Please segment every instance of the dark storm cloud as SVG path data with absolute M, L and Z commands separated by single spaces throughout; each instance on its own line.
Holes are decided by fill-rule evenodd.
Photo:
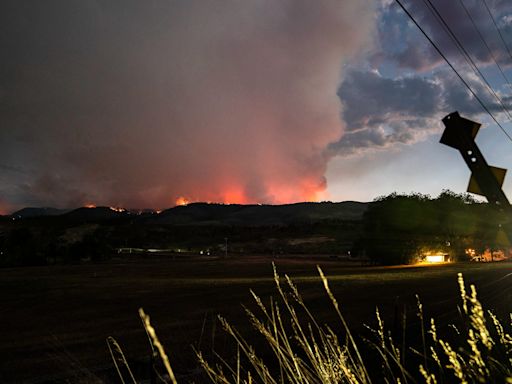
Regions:
M 406 115 L 413 114 L 419 117 L 425 117 L 430 116 L 437 111 L 439 100 L 442 94 L 441 86 L 433 80 L 417 77 L 411 77 L 392 79 L 383 77 L 375 71 L 367 71 L 353 70 L 347 74 L 337 93 L 344 104 L 343 117 L 347 125 L 346 131 L 354 131 L 369 126 L 379 125 L 388 120 L 388 116 Z
M 414 144 L 442 129 L 440 121 L 444 115 L 456 110 L 466 116 L 481 118 L 485 113 L 480 104 L 423 36 L 418 31 L 394 1 L 382 1 L 376 36 L 376 43 L 365 64 L 347 72 L 338 90 L 338 95 L 343 105 L 342 119 L 345 123 L 345 135 L 338 141 L 331 143 L 327 152 L 332 155 L 345 155 L 377 148 L 388 148 L 398 144 Z M 497 72 L 497 68 L 492 60 L 492 55 L 506 68 L 505 63 L 511 62 L 487 12 L 480 1 L 468 1 L 463 1 L 491 47 L 492 54 L 486 48 L 458 1 L 432 1 L 480 68 L 487 71 L 487 77 L 494 69 L 494 85 L 506 109 L 512 110 L 510 90 L 503 86 L 504 82 Z M 483 82 L 464 62 L 462 57 L 445 32 L 421 1 L 409 1 L 406 5 L 422 27 L 429 33 L 449 59 L 454 63 L 465 80 L 493 114 L 500 120 L 507 117 L 504 108 Z M 512 41 L 510 17 L 512 13 L 512 2 L 506 1 L 488 2 L 504 36 Z M 381 75 L 376 67 L 387 72 L 387 76 Z
M 456 110 L 463 115 L 471 117 L 482 114 L 483 110 L 472 94 L 464 87 L 448 68 L 436 72 L 433 76 L 428 78 L 416 75 L 397 78 L 385 78 L 375 71 L 352 70 L 347 73 L 338 91 L 338 95 L 344 106 L 342 116 L 346 124 L 344 137 L 329 146 L 329 153 L 333 155 L 344 155 L 369 149 L 389 147 L 397 143 L 406 144 L 416 143 L 434 132 L 440 131 L 441 125 L 440 120 L 447 114 Z M 489 96 L 485 96 L 485 91 L 480 83 L 473 81 L 472 85 L 477 94 L 483 95 L 483 100 L 491 112 L 498 114 L 503 108 Z M 511 98 L 504 98 L 504 103 L 512 110 Z M 466 74 L 469 80 L 472 77 Z
M 341 65 L 367 44 L 373 25 L 373 11 L 369 1 L 306 0 L 190 1 L 104 1 L 56 0 L 29 2 L 16 0 L 0 2 L 0 49 L 3 55 L 0 70 L 0 163 L 27 173 L 18 177 L 15 172 L 2 172 L 1 199 L 14 206 L 34 204 L 63 206 L 85 202 L 141 207 L 169 207 L 180 194 L 196 200 L 277 202 L 310 199 L 325 188 L 324 172 L 327 160 L 323 152 L 326 145 L 340 136 L 339 103 L 335 94 L 341 75 Z
M 489 15 L 481 1 L 473 1 L 463 0 L 464 4 L 490 48 L 490 52 L 482 41 L 477 31 L 459 1 L 451 1 L 431 0 L 435 7 L 464 47 L 470 54 L 473 60 L 482 65 L 494 64 L 493 55 L 503 67 L 510 66 L 510 57 L 502 43 Z M 390 2 L 382 8 L 382 15 L 380 19 L 378 36 L 380 46 L 385 47 L 383 51 L 375 54 L 374 60 L 388 59 L 403 68 L 419 71 L 429 70 L 442 63 L 442 59 L 431 45 L 421 43 L 424 39 L 414 24 L 401 22 L 405 16 L 395 2 Z M 409 1 L 404 4 L 418 22 L 427 32 L 440 48 L 451 60 L 460 65 L 467 65 L 455 44 L 431 11 L 420 1 Z M 488 1 L 488 3 L 506 41 L 512 41 L 512 25 L 509 20 L 512 9 L 512 2 L 506 0 Z

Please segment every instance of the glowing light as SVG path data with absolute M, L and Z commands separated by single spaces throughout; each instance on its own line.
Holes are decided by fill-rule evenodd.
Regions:
M 96 205 L 91 203 L 89 203 L 87 204 L 83 207 L 88 208 L 92 209 L 90 208 L 96 208 Z
M 475 249 L 469 248 L 467 249 L 465 249 L 466 256 L 467 255 L 471 257 L 477 256 L 476 255 L 476 253 Z
M 443 255 L 427 255 L 425 258 L 425 262 L 430 263 L 438 263 L 445 262 L 445 256 Z
M 126 209 L 118 207 L 110 207 L 109 206 L 110 210 L 117 212 L 125 212 L 126 210 Z
M 175 204 L 177 206 L 185 206 L 189 204 L 191 202 L 188 199 L 182 196 L 181 196 L 177 198 Z

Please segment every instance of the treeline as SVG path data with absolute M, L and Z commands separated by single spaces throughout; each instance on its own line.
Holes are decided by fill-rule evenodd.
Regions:
M 50 218 L 35 218 L 15 221 L 0 228 L 0 266 L 21 266 L 63 264 L 104 261 L 113 258 L 135 257 L 130 250 L 142 257 L 152 257 L 156 255 L 179 256 L 206 254 L 213 256 L 225 256 L 225 243 L 228 242 L 228 256 L 259 255 L 290 255 L 347 254 L 360 233 L 361 221 L 333 220 L 334 219 L 289 224 L 252 226 L 242 225 L 194 225 L 154 224 L 141 222 L 119 221 L 103 221 L 99 223 L 80 223 L 66 224 Z M 149 248 L 161 252 L 148 252 Z
M 458 194 L 445 190 L 436 198 L 420 194 L 401 195 L 395 193 L 375 199 L 363 216 L 363 233 L 355 245 L 355 252 L 382 264 L 400 264 L 413 262 L 428 252 L 448 254 L 453 260 L 464 260 L 469 258 L 466 250 L 474 249 L 476 253 L 483 253 L 486 249 L 507 251 L 510 245 L 508 238 L 511 232 L 510 207 L 499 207 L 490 204 L 477 202 L 469 194 Z
M 0 233 L 0 266 L 31 266 L 57 264 L 77 263 L 85 260 L 99 261 L 109 258 L 113 249 L 112 245 L 111 230 L 107 227 L 92 224 L 74 228 L 55 227 L 44 225 L 39 221 L 29 220 L 25 223 L 17 224 Z

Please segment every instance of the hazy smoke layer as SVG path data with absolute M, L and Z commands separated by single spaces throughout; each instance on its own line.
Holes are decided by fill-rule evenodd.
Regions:
M 180 195 L 192 200 L 231 202 L 265 202 L 278 203 L 318 198 L 325 188 L 326 146 L 342 134 L 336 90 L 341 78 L 343 63 L 359 51 L 369 40 L 373 16 L 369 0 L 325 0 L 123 1 L 62 1 L 37 2 L 26 8 L 17 1 L 2 4 L 0 46 L 7 57 L 0 71 L 0 92 L 2 125 L 10 128 L 0 130 L 0 194 L 4 206 L 41 205 L 66 206 L 92 203 L 136 207 L 164 207 L 172 205 Z

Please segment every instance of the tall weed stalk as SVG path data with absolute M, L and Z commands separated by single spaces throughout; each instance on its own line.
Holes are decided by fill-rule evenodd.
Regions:
M 476 288 L 472 285 L 467 290 L 462 274 L 458 276 L 461 324 L 450 326 L 451 333 L 440 334 L 433 318 L 427 331 L 422 304 L 417 296 L 417 315 L 420 327 L 420 345 L 406 345 L 405 312 L 402 320 L 401 342 L 397 343 L 385 325 L 377 308 L 376 312 L 377 328 L 370 328 L 373 336 L 369 338 L 359 338 L 352 334 L 336 299 L 322 270 L 318 269 L 323 286 L 337 316 L 339 327 L 335 329 L 320 323 L 305 303 L 297 287 L 287 275 L 280 276 L 274 265 L 274 280 L 278 295 L 278 300 L 272 300 L 266 305 L 258 295 L 250 291 L 259 313 L 245 308 L 249 321 L 262 339 L 267 352 L 260 354 L 253 345 L 225 319 L 219 316 L 221 326 L 233 340 L 237 349 L 236 357 L 226 358 L 216 355 L 215 362 L 207 360 L 201 351 L 195 351 L 199 362 L 210 382 L 222 384 L 282 384 L 286 383 L 297 384 L 315 383 L 330 384 L 346 383 L 353 384 L 392 383 L 512 383 L 512 313 L 506 323 L 501 322 L 491 311 L 485 311 L 477 296 Z M 178 382 L 165 352 L 147 316 L 141 308 L 140 314 L 154 350 L 163 363 L 167 381 L 174 384 Z M 123 382 L 132 382 L 133 378 L 120 347 L 115 343 L 120 352 L 112 356 Z M 125 374 L 121 374 L 119 367 L 123 367 Z M 406 355 L 417 357 L 406 360 Z

